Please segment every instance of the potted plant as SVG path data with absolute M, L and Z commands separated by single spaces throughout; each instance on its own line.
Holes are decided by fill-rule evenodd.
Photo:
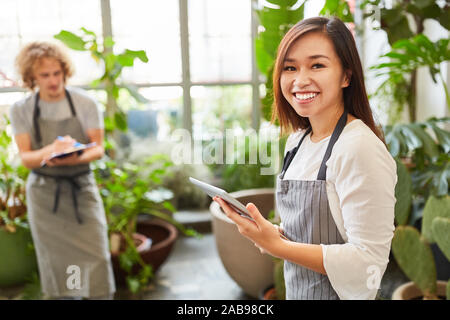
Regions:
M 120 285 L 126 283 L 130 291 L 135 293 L 144 288 L 153 276 L 157 269 L 168 256 L 171 248 L 175 241 L 177 233 L 175 226 L 187 236 L 199 236 L 194 230 L 186 228 L 171 217 L 171 213 L 176 210 L 171 203 L 172 195 L 171 191 L 160 186 L 162 179 L 166 173 L 166 168 L 173 164 L 163 155 L 154 155 L 144 161 L 143 165 L 126 162 L 120 163 L 116 161 L 102 160 L 97 162 L 94 170 L 108 221 L 113 267 L 115 271 L 116 282 Z M 159 218 L 150 220 L 138 220 L 138 217 L 144 215 Z M 149 241 L 145 237 L 151 238 L 151 244 L 144 244 Z
M 29 170 L 20 164 L 20 160 L 14 156 L 12 138 L 8 133 L 9 120 L 4 116 L 4 121 L 0 125 L 2 129 L 0 135 L 0 258 L 0 286 L 10 286 L 24 283 L 32 274 L 37 272 L 37 261 L 33 247 L 33 243 L 28 223 L 26 217 L 27 210 L 25 196 L 25 183 Z
M 422 299 L 426 300 L 435 299 L 445 299 L 450 300 L 450 281 L 437 281 L 436 272 L 433 255 L 429 243 L 436 242 L 444 253 L 448 260 L 450 260 L 450 196 L 447 195 L 439 198 L 432 196 L 428 199 L 423 212 L 423 222 L 421 232 L 411 226 L 400 226 L 396 228 L 395 235 L 392 244 L 392 249 L 397 262 L 400 267 L 403 271 L 412 281 L 405 284 L 396 289 L 392 295 L 392 299 L 397 300 Z
M 397 201 L 395 207 L 395 222 L 397 226 L 409 225 L 420 230 L 423 219 L 424 208 L 431 196 L 442 197 L 448 195 L 450 164 L 450 132 L 440 128 L 437 124 L 448 123 L 450 119 L 446 118 L 440 119 L 432 118 L 424 122 L 408 124 L 397 124 L 385 128 L 387 142 L 391 155 L 396 159 L 398 180 L 395 192 Z M 450 263 L 445 257 L 441 247 L 431 242 L 431 247 L 437 270 L 438 279 L 445 280 L 449 278 Z M 430 129 L 437 138 L 433 139 L 425 129 Z

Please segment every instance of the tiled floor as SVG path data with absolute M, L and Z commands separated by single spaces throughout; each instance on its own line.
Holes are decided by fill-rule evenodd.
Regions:
M 180 237 L 175 244 L 174 249 L 169 258 L 161 267 L 157 274 L 155 286 L 143 295 L 143 299 L 183 299 L 204 300 L 208 299 L 229 300 L 250 299 L 228 275 L 221 262 L 215 246 L 215 242 L 213 234 L 209 233 L 204 235 L 203 239 Z

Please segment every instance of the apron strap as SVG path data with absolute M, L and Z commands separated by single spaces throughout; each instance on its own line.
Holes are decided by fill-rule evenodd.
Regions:
M 33 116 L 33 122 L 36 141 L 39 146 L 41 146 L 42 138 L 41 134 L 38 120 L 40 116 L 40 110 L 39 103 L 40 95 L 38 91 L 36 94 L 34 109 Z M 72 99 L 67 89 L 65 89 L 65 94 L 68 100 L 71 111 L 72 116 L 75 117 L 76 113 Z
M 281 179 L 285 178 L 284 177 L 284 175 L 298 150 L 305 137 L 313 130 L 311 129 L 313 128 L 309 127 L 304 134 L 298 143 L 296 147 L 292 149 L 287 152 L 284 158 L 282 170 L 281 175 Z
M 38 102 L 39 102 L 40 97 L 38 92 L 35 97 L 35 102 L 33 116 L 33 121 L 35 136 L 36 141 L 39 146 L 41 145 L 42 139 L 39 125 L 38 120 L 40 116 L 40 110 Z
M 326 180 L 326 163 L 331 155 L 332 150 L 334 145 L 338 139 L 346 124 L 347 120 L 347 112 L 345 109 L 344 112 L 340 118 L 334 130 L 328 145 L 323 159 L 318 173 L 317 180 Z
M 52 211 L 55 215 L 59 205 L 59 200 L 62 181 L 66 181 L 70 184 L 71 188 L 72 199 L 74 207 L 76 220 L 79 224 L 83 224 L 83 220 L 82 220 L 78 210 L 78 203 L 76 193 L 76 191 L 81 189 L 80 185 L 79 185 L 75 179 L 80 176 L 87 174 L 91 172 L 90 170 L 82 172 L 78 174 L 71 176 L 54 176 L 41 173 L 33 170 L 34 173 L 41 176 L 55 179 L 56 183 L 56 187 L 55 194 L 54 203 Z

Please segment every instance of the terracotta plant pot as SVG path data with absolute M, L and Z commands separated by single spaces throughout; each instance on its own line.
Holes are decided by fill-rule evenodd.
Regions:
M 168 257 L 177 238 L 177 229 L 170 223 L 158 219 L 148 219 L 150 220 L 140 221 L 137 224 L 137 233 L 133 235 L 139 244 L 137 246 L 138 252 L 144 261 L 152 266 L 152 270 L 154 275 Z M 119 258 L 117 254 L 111 254 L 111 258 L 113 267 L 116 284 L 118 286 L 125 286 L 127 273 L 120 267 Z M 150 249 L 146 248 L 145 242 L 149 237 L 152 241 Z M 138 273 L 140 269 L 140 265 L 135 265 L 131 272 Z
M 175 226 L 165 221 L 158 219 L 150 219 L 148 220 L 140 221 L 137 225 L 137 231 L 142 234 L 152 239 L 152 245 L 150 249 L 141 253 L 141 255 L 144 261 L 152 266 L 154 274 L 170 255 L 174 244 L 177 238 L 178 232 Z
M 259 249 L 249 240 L 240 234 L 236 226 L 233 221 L 226 217 L 218 203 L 212 202 L 210 206 L 210 211 L 212 215 L 212 227 L 216 242 L 218 252 L 225 269 L 229 275 L 242 289 L 246 294 L 254 298 L 258 298 L 260 292 L 273 283 L 273 275 L 274 265 L 273 260 L 270 255 L 260 253 Z M 232 193 L 230 194 L 245 205 L 250 202 L 254 203 L 258 208 L 263 216 L 267 218 L 270 211 L 274 209 L 274 189 L 250 189 Z
M 392 300 L 423 300 L 423 295 L 419 288 L 417 288 L 413 282 L 408 282 L 396 288 L 392 295 Z M 437 281 L 437 297 L 445 299 L 446 295 L 446 287 L 447 281 Z
M 274 285 L 271 285 L 264 290 L 260 292 L 259 299 L 262 300 L 277 300 L 277 294 Z

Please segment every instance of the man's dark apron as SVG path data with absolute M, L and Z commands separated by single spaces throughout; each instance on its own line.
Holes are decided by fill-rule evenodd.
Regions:
M 89 163 L 75 166 L 62 166 L 37 168 L 32 170 L 27 181 L 27 197 L 28 217 L 37 255 L 42 291 L 52 297 L 74 296 L 93 297 L 108 295 L 115 291 L 114 279 L 111 265 L 105 213 L 93 173 L 90 170 Z M 59 136 L 69 135 L 81 143 L 88 143 L 89 139 L 84 132 L 75 110 L 70 94 L 66 89 L 66 94 L 70 107 L 72 116 L 62 120 L 49 120 L 40 118 L 39 97 L 39 92 L 35 97 L 33 120 L 34 131 L 31 137 L 31 146 L 34 151 L 52 143 Z
M 287 238 L 295 242 L 311 244 L 343 244 L 344 241 L 339 232 L 330 211 L 326 189 L 326 163 L 330 156 L 333 147 L 345 126 L 347 121 L 347 114 L 345 110 L 335 128 L 329 142 L 318 173 L 317 180 L 283 180 L 284 175 L 298 150 L 305 137 L 311 132 L 311 127 L 307 129 L 296 147 L 286 153 L 281 174 L 277 177 L 276 196 L 276 202 L 283 226 L 283 231 Z M 284 273 L 286 288 L 286 299 L 316 299 L 332 300 L 339 299 L 327 276 L 285 260 L 284 267 Z

